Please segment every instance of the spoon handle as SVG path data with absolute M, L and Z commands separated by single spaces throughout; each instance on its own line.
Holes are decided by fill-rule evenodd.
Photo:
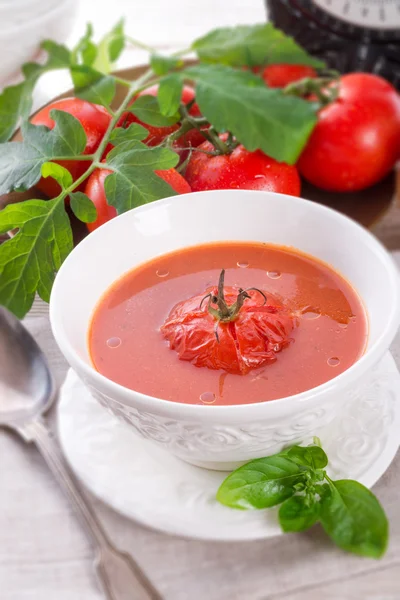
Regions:
M 108 600 L 161 600 L 160 596 L 130 555 L 115 548 L 108 538 L 100 523 L 89 505 L 74 476 L 70 470 L 52 434 L 43 420 L 39 419 L 27 424 L 20 433 L 27 440 L 35 443 L 56 479 L 74 507 L 78 516 L 84 524 L 96 547 L 97 553 L 95 560 L 95 565 Z

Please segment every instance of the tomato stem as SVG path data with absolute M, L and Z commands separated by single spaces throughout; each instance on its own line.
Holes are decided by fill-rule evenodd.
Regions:
M 266 295 L 260 289 L 252 287 L 245 289 L 239 288 L 236 300 L 233 304 L 228 305 L 225 299 L 224 289 L 225 281 L 225 269 L 222 269 L 219 278 L 217 295 L 212 294 L 211 292 L 203 298 L 200 304 L 200 310 L 204 302 L 204 301 L 208 299 L 207 311 L 217 320 L 215 334 L 218 342 L 219 341 L 218 332 L 217 330 L 219 323 L 226 323 L 234 321 L 238 316 L 245 300 L 251 298 L 250 294 L 248 292 L 253 290 L 259 293 L 264 299 L 263 305 L 266 303 L 267 299 Z
M 300 97 L 306 97 L 310 95 L 315 95 L 318 100 L 318 109 L 330 103 L 334 102 L 337 98 L 339 91 L 339 81 L 336 72 L 326 76 L 315 78 L 305 78 L 288 85 L 282 90 L 285 95 L 292 95 Z

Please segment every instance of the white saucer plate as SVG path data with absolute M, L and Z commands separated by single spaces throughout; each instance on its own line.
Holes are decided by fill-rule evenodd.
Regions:
M 273 537 L 282 533 L 276 519 L 276 509 L 257 511 L 238 511 L 219 505 L 215 499 L 216 492 L 227 473 L 202 469 L 186 463 L 152 443 L 137 436 L 126 424 L 110 414 L 94 400 L 74 371 L 70 370 L 61 390 L 58 411 L 58 429 L 61 446 L 72 469 L 93 494 L 122 514 L 149 527 L 176 535 L 192 538 L 222 541 L 252 540 Z M 400 444 L 400 375 L 392 356 L 388 353 L 375 370 L 372 382 L 358 393 L 342 415 L 326 432 L 319 435 L 330 460 L 328 472 L 334 479 L 353 478 L 370 487 L 381 477 L 392 461 Z

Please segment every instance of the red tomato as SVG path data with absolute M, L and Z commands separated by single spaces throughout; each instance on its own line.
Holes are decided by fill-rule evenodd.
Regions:
M 56 125 L 50 116 L 50 111 L 55 109 L 70 113 L 80 121 L 84 129 L 87 139 L 84 154 L 91 154 L 95 152 L 99 145 L 110 123 L 111 116 L 103 106 L 93 104 L 78 98 L 67 98 L 52 103 L 45 107 L 32 117 L 31 122 L 35 125 L 44 125 L 51 129 Z M 80 177 L 90 165 L 89 161 L 79 161 L 68 160 L 64 161 L 55 161 L 70 171 L 74 181 Z M 60 186 L 54 179 L 50 178 L 41 178 L 36 185 L 44 194 L 50 198 L 57 196 L 61 190 Z M 77 188 L 82 190 L 85 184 L 83 184 Z
M 298 81 L 304 78 L 317 78 L 317 73 L 313 68 L 308 66 L 287 64 L 278 64 L 265 67 L 262 73 L 262 77 L 267 85 L 272 88 L 283 88 L 290 84 Z
M 138 123 L 144 126 L 149 132 L 148 136 L 143 142 L 150 146 L 155 146 L 160 144 L 166 137 L 179 129 L 179 124 L 175 124 L 168 127 L 155 127 L 144 123 L 132 113 L 126 113 L 121 118 L 117 125 L 127 128 L 132 123 Z M 198 130 L 189 131 L 189 132 L 174 142 L 174 147 L 178 149 L 190 145 L 195 147 L 204 141 L 204 138 Z M 195 92 L 190 86 L 184 86 L 182 93 L 182 103 L 187 104 L 195 98 Z M 158 90 L 158 84 L 139 93 L 138 96 L 150 95 L 157 96 Z M 192 116 L 200 116 L 200 112 L 197 104 L 195 102 L 189 111 Z M 132 104 L 135 103 L 133 99 Z
M 186 169 L 185 176 L 193 191 L 220 189 L 242 189 L 266 191 L 272 191 L 296 196 L 300 196 L 300 179 L 296 167 L 277 162 L 260 151 L 250 152 L 240 145 L 235 148 L 231 154 L 212 156 L 200 151 L 194 151 Z M 210 152 L 214 150 L 213 145 L 208 141 L 199 146 L 199 150 Z M 224 134 L 221 139 L 227 139 Z
M 394 87 L 382 78 L 372 74 L 354 73 L 341 77 L 338 99 L 320 111 L 317 124 L 299 160 L 298 166 L 302 175 L 315 186 L 331 191 L 346 192 L 362 190 L 376 183 L 391 171 L 399 156 L 400 152 L 400 97 Z
M 181 360 L 189 361 L 197 367 L 205 367 L 215 370 L 222 369 L 229 373 L 244 375 L 251 370 L 276 361 L 276 354 L 290 344 L 290 335 L 294 327 L 293 319 L 284 306 L 268 295 L 268 306 L 263 301 L 263 296 L 257 291 L 247 291 L 247 298 L 236 317 L 230 322 L 217 322 L 216 318 L 208 311 L 202 300 L 207 295 L 217 296 L 219 288 L 209 287 L 204 293 L 179 303 L 172 309 L 160 331 L 168 341 L 171 349 L 177 352 Z M 234 287 L 224 287 L 225 302 L 231 307 L 238 298 L 239 289 Z
M 86 185 L 85 192 L 93 202 L 97 210 L 97 217 L 96 222 L 88 223 L 87 227 L 90 232 L 94 230 L 117 215 L 115 207 L 111 206 L 107 203 L 104 186 L 104 180 L 112 171 L 105 169 L 97 169 L 91 175 Z M 175 169 L 171 168 L 172 169 L 155 171 L 158 176 L 169 184 L 178 194 L 182 194 L 191 192 L 191 188 L 186 181 Z

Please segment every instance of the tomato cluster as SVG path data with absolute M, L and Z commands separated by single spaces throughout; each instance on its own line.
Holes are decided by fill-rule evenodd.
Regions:
M 264 190 L 300 196 L 300 173 L 307 180 L 321 189 L 340 192 L 357 191 L 375 184 L 391 170 L 400 156 L 400 97 L 396 90 L 382 78 L 371 74 L 355 73 L 342 76 L 339 81 L 337 98 L 319 111 L 317 124 L 296 166 L 280 163 L 259 150 L 251 152 L 233 141 L 226 152 L 217 152 L 206 126 L 191 129 L 177 138 L 173 136 L 180 127 L 180 123 L 165 127 L 148 126 L 130 111 L 123 114 L 116 126 L 126 128 L 132 123 L 140 123 L 149 131 L 144 143 L 150 146 L 164 144 L 172 135 L 171 147 L 180 155 L 181 174 L 175 169 L 156 171 L 157 175 L 169 183 L 178 194 L 213 189 L 237 189 Z M 84 154 L 93 154 L 99 146 L 112 118 L 105 108 L 77 98 L 68 98 L 54 103 L 44 108 L 32 118 L 32 123 L 52 128 L 54 124 L 49 112 L 54 108 L 68 112 L 80 121 L 88 138 Z M 103 181 L 111 171 L 98 168 L 78 189 L 85 192 L 97 207 L 97 220 L 87 226 L 90 232 L 116 215 L 115 208 L 107 204 Z M 299 65 L 271 65 L 256 70 L 270 88 L 281 88 L 305 78 L 315 79 L 318 75 L 312 68 Z M 202 117 L 195 101 L 195 90 L 188 86 L 184 86 L 181 99 L 191 117 Z M 61 189 L 57 182 L 50 178 L 39 180 L 38 187 L 47 197 L 57 196 Z M 75 182 L 85 171 L 89 162 L 83 161 L 60 161 L 71 173 Z M 142 91 L 132 102 L 140 95 L 157 95 L 157 85 Z M 113 147 L 109 144 L 104 154 L 104 159 Z M 226 143 L 228 135 L 222 134 L 219 139 Z

